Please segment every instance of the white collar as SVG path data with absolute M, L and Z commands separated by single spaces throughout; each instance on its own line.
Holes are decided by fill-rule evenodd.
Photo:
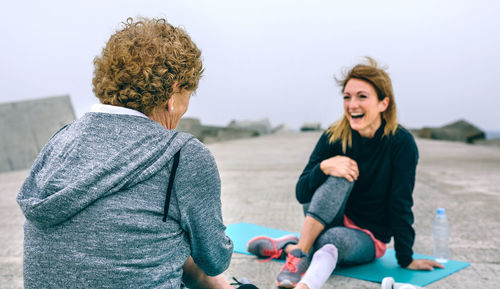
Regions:
M 140 116 L 138 117 L 148 118 L 146 115 L 136 110 L 128 108 L 98 103 L 92 105 L 91 112 L 96 112 L 114 114 L 127 115 Z

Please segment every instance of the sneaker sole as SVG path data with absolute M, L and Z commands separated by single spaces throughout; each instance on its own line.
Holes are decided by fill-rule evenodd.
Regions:
M 288 280 L 282 280 L 281 282 L 279 281 L 276 282 L 278 287 L 281 288 L 293 288 L 299 283 L 294 283 Z
M 251 243 L 258 240 L 268 240 L 268 241 L 277 243 L 280 242 L 285 241 L 288 239 L 291 241 L 296 241 L 297 244 L 299 240 L 297 236 L 293 235 L 287 235 L 276 239 L 275 239 L 265 236 L 258 236 L 253 238 L 247 242 L 246 251 L 250 253 L 249 248 L 250 243 Z M 265 258 L 269 256 L 267 256 L 259 255 L 255 255 L 260 258 Z

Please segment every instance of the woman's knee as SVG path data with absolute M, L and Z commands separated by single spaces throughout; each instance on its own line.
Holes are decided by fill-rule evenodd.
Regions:
M 329 254 L 336 259 L 338 259 L 338 250 L 336 246 L 332 244 L 327 244 L 323 246 L 322 246 L 319 250 Z
M 354 184 L 354 182 L 351 182 L 345 178 L 341 177 L 329 176 L 325 182 L 326 185 L 334 188 L 337 189 L 345 191 L 350 191 L 352 188 Z
M 323 183 L 323 184 L 318 187 L 314 193 L 312 198 L 311 203 L 314 203 L 315 199 L 329 199 L 333 197 L 336 198 L 341 198 L 345 195 L 348 195 L 354 186 L 354 182 L 351 182 L 346 179 L 342 177 L 329 176 Z
M 354 184 L 344 178 L 334 177 L 330 176 L 315 192 L 310 203 L 304 205 L 304 209 L 305 213 L 311 215 L 326 224 L 336 225 L 340 225 L 345 205 Z
M 345 241 L 342 235 L 343 235 L 343 231 L 344 227 L 333 227 L 324 231 L 317 239 L 314 245 L 314 249 L 318 249 L 324 246 L 329 244 L 334 246 L 337 250 L 341 250 L 344 246 Z
M 319 236 L 314 245 L 313 250 L 317 250 L 322 247 L 328 244 L 335 246 L 338 251 L 338 262 L 345 264 L 361 264 L 369 262 L 373 260 L 375 256 L 375 249 L 374 244 L 370 237 L 366 233 L 353 229 L 346 228 L 341 226 L 337 226 L 326 230 Z

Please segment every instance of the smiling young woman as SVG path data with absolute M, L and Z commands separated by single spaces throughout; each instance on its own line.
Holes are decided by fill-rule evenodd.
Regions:
M 345 115 L 347 118 L 352 129 L 358 131 L 360 135 L 366 138 L 372 138 L 382 122 L 382 118 L 381 113 L 387 109 L 389 101 L 389 97 L 386 97 L 381 100 L 378 99 L 377 94 L 373 86 L 369 82 L 359 79 L 353 78 L 348 81 L 344 89 L 344 107 Z
M 351 129 L 357 130 L 351 126 L 354 125 L 357 129 L 360 122 L 355 122 L 351 123 L 350 114 L 345 105 L 350 104 L 349 97 L 352 97 L 350 93 L 355 93 L 357 89 L 366 92 L 358 95 L 361 101 L 371 97 L 373 102 L 377 98 L 380 105 L 379 109 L 380 121 L 385 121 L 383 136 L 393 135 L 398 127 L 396 105 L 391 80 L 387 72 L 378 67 L 374 59 L 367 57 L 368 64 L 359 64 L 355 66 L 341 79 L 337 79 L 337 83 L 341 86 L 344 94 L 344 107 L 345 113 L 343 117 L 329 128 L 330 141 L 333 142 L 340 140 L 342 144 L 342 151 L 345 153 L 348 147 L 352 146 L 352 138 Z M 377 125 L 378 116 L 372 115 L 377 121 L 373 125 Z M 360 134 L 363 136 L 364 132 L 360 130 Z M 366 123 L 367 118 L 361 119 Z
M 412 196 L 418 159 L 418 150 L 413 137 L 408 131 L 397 123 L 395 102 L 390 78 L 384 70 L 378 67 L 373 59 L 367 58 L 369 64 L 356 64 L 338 83 L 342 86 L 344 115 L 321 136 L 296 186 L 296 198 L 303 206 L 306 217 L 302 229 L 300 239 L 285 237 L 276 240 L 262 237 L 253 238 L 248 245 L 248 251 L 260 257 L 286 257 L 286 262 L 277 277 L 278 286 L 288 288 L 319 289 L 329 277 L 337 264 L 354 265 L 367 263 L 384 255 L 387 243 L 393 238 L 397 261 L 401 267 L 416 270 L 430 270 L 441 265 L 431 260 L 412 258 L 415 233 L 413 229 Z M 310 254 L 314 254 L 309 266 Z

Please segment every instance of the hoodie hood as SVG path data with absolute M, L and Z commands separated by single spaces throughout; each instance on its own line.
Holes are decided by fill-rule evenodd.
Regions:
M 128 115 L 117 115 L 102 113 L 87 113 L 82 118 L 63 128 L 52 137 L 36 159 L 29 175 L 23 184 L 17 197 L 17 201 L 26 219 L 37 226 L 49 227 L 57 225 L 71 218 L 97 200 L 146 180 L 167 165 L 174 155 L 178 151 L 193 137 L 189 134 L 168 130 L 150 119 Z

